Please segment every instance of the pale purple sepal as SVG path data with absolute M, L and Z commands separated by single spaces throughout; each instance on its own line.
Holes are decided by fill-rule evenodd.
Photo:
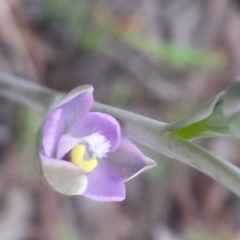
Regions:
M 81 169 L 70 162 L 62 160 L 60 160 L 48 157 L 47 157 L 41 150 L 40 155 L 42 166 L 43 173 L 47 181 L 54 189 L 63 194 L 70 195 L 81 195 L 85 190 L 87 186 L 87 177 L 86 173 L 81 170 Z
M 85 114 L 80 117 L 70 129 L 69 132 L 73 137 L 79 138 L 84 136 L 88 136 L 94 133 L 98 132 L 104 136 L 109 142 L 111 146 L 110 147 L 110 151 L 114 151 L 118 146 L 121 138 L 120 126 L 116 119 L 111 116 L 107 114 L 96 112 L 91 112 Z
M 101 201 L 121 201 L 125 199 L 126 192 L 124 183 L 121 177 L 117 171 L 110 166 L 106 164 L 100 162 L 96 169 L 88 175 L 88 184 L 86 189 L 83 195 L 94 200 Z
M 156 166 L 156 162 L 146 157 L 132 142 L 125 138 L 122 138 L 120 143 L 119 146 L 116 151 L 108 153 L 107 157 L 102 160 L 107 164 L 111 166 L 120 174 L 124 181 L 127 181 L 141 172 L 149 168 Z

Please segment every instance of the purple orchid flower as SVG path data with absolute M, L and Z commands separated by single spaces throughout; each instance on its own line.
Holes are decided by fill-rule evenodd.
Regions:
M 156 165 L 154 161 L 144 156 L 135 145 L 127 139 L 121 136 L 121 131 L 120 126 L 117 120 L 111 116 L 100 112 L 89 112 L 94 102 L 93 95 L 93 87 L 90 85 L 83 85 L 70 92 L 50 113 L 47 117 L 43 125 L 42 136 L 42 149 L 40 152 L 40 156 L 43 173 L 47 181 L 54 189 L 63 194 L 70 195 L 83 195 L 89 198 L 100 201 L 120 201 L 124 199 L 126 192 L 124 182 L 132 178 L 142 171 Z

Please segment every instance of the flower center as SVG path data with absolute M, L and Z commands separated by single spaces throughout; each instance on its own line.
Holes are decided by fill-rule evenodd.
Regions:
M 85 137 L 84 138 L 84 142 L 86 142 L 89 146 L 90 151 L 98 158 L 100 159 L 106 156 L 106 155 L 109 151 L 110 148 L 110 144 L 105 137 L 100 132 L 96 132 L 89 136 Z
M 70 161 L 87 173 L 91 172 L 97 167 L 98 163 L 98 159 L 105 157 L 107 153 L 108 153 L 110 148 L 110 144 L 102 134 L 98 132 L 96 132 L 89 136 L 85 137 L 84 138 L 81 144 L 78 145 L 73 148 L 70 152 Z M 91 158 L 89 157 L 92 156 Z
M 95 156 L 93 155 L 91 159 L 87 160 L 84 160 L 84 156 L 86 155 L 86 145 L 80 144 L 73 148 L 70 152 L 70 159 L 72 163 L 73 163 L 87 173 L 89 173 L 95 169 L 97 167 L 98 163 L 98 162 Z

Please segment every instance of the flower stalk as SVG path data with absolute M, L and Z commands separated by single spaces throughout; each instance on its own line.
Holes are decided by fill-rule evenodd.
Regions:
M 165 127 L 167 124 L 132 113 L 102 104 L 96 103 L 94 107 L 96 110 L 110 114 L 120 121 L 122 124 L 123 133 L 130 139 L 166 156 L 180 161 L 198 170 L 203 172 L 227 187 L 229 189 L 239 196 L 240 196 L 240 169 L 231 163 L 207 151 L 202 148 L 179 137 L 170 134 L 165 131 Z
M 56 91 L 50 89 L 39 85 L 22 78 L 11 75 L 11 74 L 0 72 L 0 95 L 5 98 L 31 108 L 45 115 L 49 108 L 60 100 L 64 95 L 63 93 Z

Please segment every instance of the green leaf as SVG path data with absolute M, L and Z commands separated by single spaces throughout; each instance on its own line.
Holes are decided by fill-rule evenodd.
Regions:
M 202 137 L 209 137 L 227 135 L 231 134 L 229 129 L 227 120 L 223 113 L 222 108 L 224 92 L 218 94 L 214 97 L 192 112 L 183 118 L 175 122 L 166 124 L 164 129 L 172 134 L 173 134 L 185 139 L 192 139 Z
M 240 137 L 240 78 L 237 78 L 227 89 L 225 94 L 223 98 L 223 113 L 225 116 L 228 122 L 229 127 L 231 130 L 232 134 L 238 137 Z
M 218 94 L 211 99 L 206 102 L 195 110 L 194 110 L 187 115 L 181 119 L 171 123 L 166 124 L 165 126 L 166 130 L 170 130 L 172 131 L 181 129 L 188 126 L 192 124 L 200 121 L 204 119 L 205 119 L 211 115 L 215 106 L 220 102 L 224 92 L 222 92 Z
M 192 139 L 202 137 L 210 137 L 226 135 L 230 135 L 231 133 L 229 129 L 227 121 L 222 111 L 222 101 L 219 101 L 215 106 L 212 111 L 211 115 L 204 119 L 189 125 L 183 128 L 177 130 L 172 133 L 186 139 Z

